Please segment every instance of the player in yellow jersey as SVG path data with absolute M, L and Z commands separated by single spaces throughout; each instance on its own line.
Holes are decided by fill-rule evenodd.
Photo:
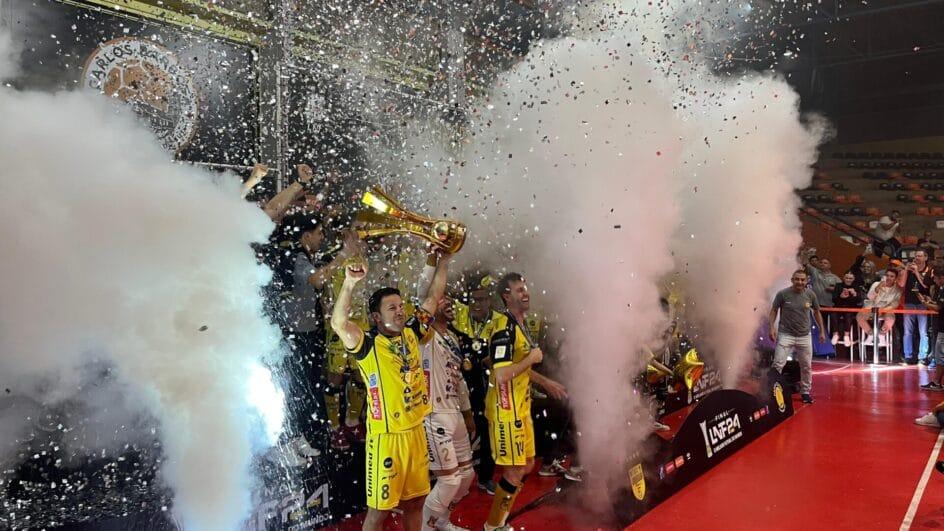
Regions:
M 566 390 L 563 385 L 532 370 L 532 366 L 542 361 L 543 353 L 530 336 L 525 324 L 530 304 L 530 294 L 524 277 L 517 273 L 508 273 L 498 282 L 497 291 L 507 310 L 489 322 L 490 335 L 489 348 L 492 364 L 486 401 L 486 414 L 490 427 L 492 453 L 496 464 L 503 468 L 484 530 L 507 529 L 506 519 L 528 473 L 533 469 L 535 451 L 533 426 L 530 411 L 531 402 L 530 383 L 535 383 L 555 399 L 566 399 Z
M 428 473 L 428 452 L 423 420 L 431 410 L 425 376 L 421 365 L 420 342 L 430 337 L 428 323 L 445 291 L 448 255 L 440 259 L 426 298 L 414 317 L 407 320 L 399 289 L 382 287 L 371 295 L 368 305 L 371 330 L 365 333 L 350 317 L 351 298 L 357 283 L 366 276 L 367 266 L 363 262 L 346 265 L 346 276 L 332 312 L 331 325 L 349 353 L 353 354 L 368 390 L 368 400 L 366 460 L 366 490 L 368 511 L 363 530 L 380 530 L 389 512 L 397 506 L 404 512 L 404 527 L 409 531 L 421 530 L 423 504 L 430 489 Z
M 485 491 L 490 495 L 494 495 L 495 491 L 494 473 L 495 465 L 491 452 L 488 422 L 485 415 L 485 399 L 488 386 L 487 370 L 490 366 L 488 347 L 488 326 L 490 321 L 501 314 L 492 309 L 492 297 L 495 281 L 492 276 L 486 274 L 474 277 L 465 287 L 466 303 L 455 301 L 454 306 L 455 316 L 452 322 L 452 328 L 459 336 L 462 348 L 472 367 L 464 370 L 464 376 L 468 385 L 473 415 L 479 440 L 476 469 L 479 489 Z

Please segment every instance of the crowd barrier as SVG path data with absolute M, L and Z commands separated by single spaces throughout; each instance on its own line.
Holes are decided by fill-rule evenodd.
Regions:
M 893 363 L 894 353 L 893 329 L 886 333 L 880 333 L 881 326 L 878 324 L 881 316 L 890 314 L 897 315 L 936 315 L 937 311 L 929 310 L 897 309 L 861 308 L 821 307 L 821 311 L 824 315 L 837 314 L 855 314 L 868 313 L 874 325 L 871 337 L 865 336 L 857 320 L 852 320 L 850 332 L 852 341 L 858 348 L 849 347 L 850 361 L 854 361 L 857 349 L 859 354 L 859 360 L 865 362 L 867 354 L 867 348 L 872 348 L 872 362 L 876 364 L 880 363 L 879 356 L 881 349 L 885 348 L 885 363 Z M 831 320 L 826 319 L 827 339 L 834 331 L 844 335 L 847 330 L 833 330 L 831 324 Z M 933 344 L 930 338 L 928 344 Z

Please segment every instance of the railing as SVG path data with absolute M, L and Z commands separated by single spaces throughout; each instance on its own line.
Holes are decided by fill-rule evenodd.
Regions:
M 805 215 L 836 230 L 850 237 L 857 243 L 861 245 L 866 245 L 872 243 L 872 235 L 866 231 L 852 225 L 838 217 L 826 213 L 815 207 L 809 206 L 805 206 L 800 209 L 801 215 Z
M 877 332 L 879 328 L 879 316 L 888 314 L 901 315 L 936 315 L 938 312 L 931 310 L 881 309 L 877 307 L 865 308 L 853 308 L 821 307 L 820 311 L 824 313 L 832 313 L 836 314 L 845 313 L 860 314 L 865 313 L 869 313 L 873 320 L 874 324 L 872 337 L 873 359 L 873 363 L 879 364 L 879 353 L 880 345 L 879 340 L 880 334 Z M 891 363 L 893 352 L 892 342 L 890 339 L 886 348 L 886 362 Z M 860 361 L 864 361 L 865 351 L 864 352 L 865 343 L 860 341 Z M 862 332 L 858 325 L 858 321 L 853 321 L 854 330 L 858 332 L 859 338 L 863 337 Z M 854 361 L 854 356 L 852 348 L 850 346 L 850 361 Z M 933 345 L 930 336 L 928 342 L 929 346 Z M 830 329 L 830 333 L 834 332 Z

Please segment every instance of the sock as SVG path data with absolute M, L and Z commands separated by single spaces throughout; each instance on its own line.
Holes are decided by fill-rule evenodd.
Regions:
M 486 521 L 486 528 L 492 530 L 497 529 L 504 526 L 509 513 L 520 488 L 512 484 L 506 479 L 503 476 L 498 483 L 492 505 Z
M 346 387 L 347 409 L 345 423 L 348 427 L 359 425 L 361 416 L 364 411 L 366 399 L 366 391 L 363 384 L 351 379 Z
M 423 520 L 422 529 L 425 531 L 434 531 L 440 522 L 445 523 L 448 519 L 450 505 L 455 497 L 461 486 L 463 480 L 458 471 L 452 474 L 437 477 L 435 484 L 426 498 L 423 508 Z
M 340 388 L 328 384 L 325 389 L 324 396 L 328 422 L 331 430 L 338 430 L 340 427 Z

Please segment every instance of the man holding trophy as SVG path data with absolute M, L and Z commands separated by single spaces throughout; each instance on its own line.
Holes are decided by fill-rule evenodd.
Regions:
M 432 410 L 427 382 L 421 363 L 420 343 L 429 339 L 431 332 L 429 326 L 445 291 L 448 256 L 462 247 L 466 229 L 459 224 L 443 220 L 431 220 L 406 211 L 377 189 L 365 194 L 364 202 L 376 210 L 359 217 L 358 236 L 367 238 L 397 233 L 414 233 L 434 243 L 442 252 L 428 294 L 414 317 L 407 320 L 403 299 L 398 289 L 387 287 L 378 289 L 369 297 L 368 308 L 371 329 L 365 333 L 350 317 L 352 296 L 358 283 L 367 275 L 367 264 L 361 259 L 350 261 L 345 267 L 345 277 L 331 315 L 331 326 L 348 352 L 354 356 L 368 391 L 366 462 L 366 490 L 368 510 L 362 529 L 380 530 L 389 512 L 398 507 L 403 511 L 405 529 L 419 531 L 422 525 L 422 514 L 425 497 L 430 492 L 427 439 L 423 421 Z

